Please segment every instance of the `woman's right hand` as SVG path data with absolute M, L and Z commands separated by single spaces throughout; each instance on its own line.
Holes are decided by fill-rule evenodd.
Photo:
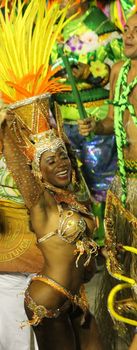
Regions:
M 93 117 L 91 118 L 87 118 L 83 120 L 83 119 L 78 120 L 79 133 L 83 136 L 87 136 L 91 133 L 89 132 L 95 132 L 96 124 L 96 122 L 94 118 Z

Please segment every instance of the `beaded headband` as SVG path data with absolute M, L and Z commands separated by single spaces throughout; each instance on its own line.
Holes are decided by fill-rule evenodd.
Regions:
M 61 146 L 64 150 L 66 154 L 67 152 L 67 150 L 65 144 L 61 138 L 57 137 L 56 133 L 54 129 L 52 129 L 39 134 L 33 135 L 32 134 L 31 140 L 33 141 L 35 145 L 35 149 L 34 158 L 32 162 L 32 168 L 33 172 L 37 173 L 40 172 L 40 161 L 41 157 L 44 152 L 49 151 L 55 153 Z

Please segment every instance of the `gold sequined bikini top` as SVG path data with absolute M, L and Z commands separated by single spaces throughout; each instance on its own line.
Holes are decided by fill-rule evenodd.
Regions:
M 56 206 L 58 207 L 59 215 L 59 225 L 57 230 L 51 232 L 46 234 L 42 237 L 37 240 L 38 243 L 42 243 L 49 239 L 53 236 L 57 235 L 62 239 L 68 243 L 73 243 L 77 241 L 77 239 L 83 235 L 86 230 L 87 225 L 84 219 L 76 210 L 72 208 L 67 210 L 63 210 L 62 206 L 59 204 Z M 92 216 L 92 214 L 89 215 Z
M 71 207 L 70 209 L 66 210 L 64 210 L 60 204 L 58 205 L 57 205 L 60 217 L 58 229 L 45 235 L 37 240 L 38 244 L 42 243 L 54 236 L 57 235 L 63 240 L 68 243 L 74 243 L 76 244 L 76 248 L 74 252 L 75 255 L 77 255 L 76 262 L 76 267 L 78 267 L 78 263 L 80 258 L 83 254 L 86 254 L 86 259 L 84 265 L 85 267 L 89 264 L 92 254 L 95 256 L 97 253 L 98 248 L 96 242 L 89 237 L 87 235 L 87 225 L 85 220 L 84 219 L 77 210 Z M 87 215 L 94 219 L 94 217 L 91 212 Z

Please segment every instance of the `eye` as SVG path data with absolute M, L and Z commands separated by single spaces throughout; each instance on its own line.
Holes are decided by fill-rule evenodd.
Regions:
M 47 162 L 49 163 L 47 164 L 51 165 L 55 163 L 55 161 L 53 160 L 51 160 Z
M 124 29 L 124 33 L 127 33 L 128 32 L 128 28 L 126 26 Z
M 55 159 L 53 158 L 48 159 L 46 160 L 46 164 L 51 165 L 55 163 Z
M 68 157 L 67 153 L 63 152 L 60 154 L 60 158 L 63 159 L 68 159 Z

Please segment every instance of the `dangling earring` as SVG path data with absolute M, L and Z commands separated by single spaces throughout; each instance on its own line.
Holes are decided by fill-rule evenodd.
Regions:
M 34 170 L 32 170 L 32 172 L 34 176 L 35 177 L 39 179 L 40 180 L 42 180 L 42 175 L 41 171 L 36 170 L 38 171 Z
M 76 173 L 74 169 L 72 171 L 72 185 L 75 187 L 77 183 L 76 180 Z

